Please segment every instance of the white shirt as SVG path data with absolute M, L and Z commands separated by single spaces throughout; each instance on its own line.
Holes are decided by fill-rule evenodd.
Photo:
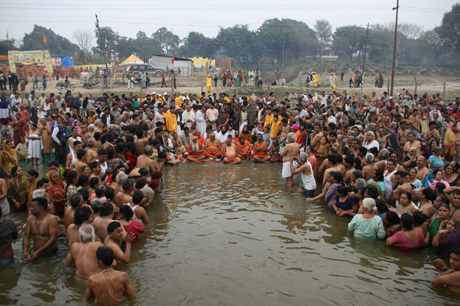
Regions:
M 366 141 L 364 141 L 363 146 L 364 147 L 368 150 L 369 150 L 374 147 L 378 149 L 379 149 L 379 145 L 378 141 L 374 140 L 370 143 L 369 143 Z

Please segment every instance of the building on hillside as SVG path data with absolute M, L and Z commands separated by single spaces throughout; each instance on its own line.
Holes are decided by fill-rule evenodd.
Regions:
M 149 59 L 148 63 L 154 67 L 158 69 L 174 69 L 176 75 L 187 76 L 192 75 L 193 69 L 193 60 L 186 58 L 177 57 L 166 55 L 151 54 L 153 55 Z

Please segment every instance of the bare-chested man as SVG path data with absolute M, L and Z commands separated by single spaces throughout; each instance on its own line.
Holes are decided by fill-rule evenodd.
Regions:
M 68 207 L 65 211 L 64 218 L 64 223 L 66 230 L 70 225 L 70 224 L 74 223 L 74 215 L 77 209 L 81 207 L 84 203 L 83 197 L 80 192 L 75 194 L 70 197 L 70 206 L 72 207 Z
M 85 296 L 85 300 L 89 302 L 96 298 L 98 303 L 102 305 L 118 305 L 122 303 L 125 296 L 128 300 L 133 300 L 137 297 L 131 285 L 128 277 L 126 273 L 113 270 L 112 266 L 115 258 L 114 253 L 109 247 L 102 246 L 98 248 L 96 252 L 97 263 L 101 271 L 100 273 L 92 276 L 88 279 L 87 288 Z
M 94 218 L 93 223 L 94 229 L 95 227 L 96 234 L 103 242 L 105 238 L 106 238 L 108 234 L 107 231 L 107 227 L 113 220 L 113 207 L 111 204 L 107 203 L 103 203 L 101 206 L 100 211 L 100 216 Z M 97 200 L 97 199 L 93 201 L 93 202 Z
M 124 236 L 124 232 L 123 227 L 119 222 L 113 220 L 107 227 L 108 236 L 104 240 L 104 245 L 108 247 L 113 251 L 115 259 L 116 259 L 124 263 L 129 263 L 131 254 L 131 245 L 132 241 L 135 237 L 133 233 L 131 232 Z M 124 241 L 126 244 L 125 252 L 122 251 L 121 246 Z
M 453 292 L 460 295 L 460 247 L 458 247 L 453 249 L 450 255 L 450 258 L 449 262 L 451 267 L 450 270 L 441 259 L 436 260 L 434 263 L 437 268 L 443 270 L 447 270 L 447 271 L 437 276 L 433 280 L 433 285 L 445 285 Z
M 270 155 L 270 162 L 281 162 L 282 160 L 280 153 L 280 145 L 278 139 L 274 139 L 269 149 Z
M 101 272 L 101 270 L 97 263 L 96 256 L 96 252 L 97 248 L 103 246 L 103 245 L 100 241 L 96 241 L 96 237 L 94 229 L 90 224 L 83 224 L 79 229 L 79 231 L 81 242 L 77 242 L 73 244 L 70 248 L 65 261 L 65 267 L 76 267 L 76 277 L 87 280 L 91 276 L 97 274 Z
M 316 152 L 319 147 L 321 138 L 325 135 L 324 134 L 322 130 L 320 125 L 319 124 L 315 124 L 314 127 L 315 135 L 311 141 L 311 145 L 313 145 L 315 149 Z
M 373 178 L 374 174 L 374 165 L 373 163 L 374 159 L 374 155 L 370 153 L 367 153 L 364 160 L 364 165 L 362 168 L 362 172 L 363 178 L 367 181 L 372 178 Z
M 22 259 L 25 261 L 36 261 L 40 256 L 49 254 L 57 251 L 58 222 L 56 217 L 47 213 L 48 201 L 44 198 L 34 198 L 31 203 L 30 210 L 31 214 L 28 218 L 26 222 L 25 232 L 23 240 L 23 254 Z M 34 251 L 31 257 L 28 256 L 31 237 L 34 242 Z
M 355 164 L 355 158 L 351 157 L 352 156 L 348 156 L 344 159 L 343 163 L 345 167 L 346 170 L 344 174 L 344 180 L 343 180 L 345 184 L 348 184 L 352 176 L 354 171 L 356 171 Z
M 131 172 L 138 172 L 139 168 L 145 167 L 149 168 L 151 174 L 155 171 L 154 163 L 154 160 L 151 159 L 151 155 L 153 154 L 153 150 L 151 146 L 147 145 L 144 149 L 144 154 L 140 155 L 137 159 L 136 168 Z
M 337 154 L 332 154 L 328 156 L 328 158 L 330 165 L 324 172 L 323 180 L 322 183 L 324 187 L 326 184 L 327 177 L 330 172 L 337 172 L 344 173 L 345 171 L 345 167 L 343 164 L 339 163 L 339 158 L 341 158 L 341 156 Z
M 66 231 L 66 235 L 68 247 L 70 249 L 73 244 L 77 242 L 81 242 L 81 236 L 79 232 L 79 230 L 82 224 L 91 224 L 90 220 L 92 213 L 91 209 L 87 206 L 83 206 L 78 209 L 75 213 L 74 219 L 74 223 L 69 225 L 69 226 Z
M 87 148 L 88 146 L 86 157 L 86 163 L 89 165 L 95 161 L 98 160 L 99 157 L 93 142 L 91 139 L 88 143 Z
M 386 164 L 389 157 L 390 153 L 388 149 L 384 149 L 380 150 L 377 156 L 377 157 L 379 161 L 374 166 L 376 170 L 378 170 L 385 171 L 386 167 Z
M 422 183 L 426 175 L 430 175 L 430 171 L 427 166 L 426 163 L 426 158 L 423 156 L 419 156 L 417 159 L 416 164 L 417 162 L 417 172 L 416 179 L 417 177 Z
M 223 159 L 225 163 L 237 164 L 241 162 L 241 160 L 238 156 L 238 150 L 237 145 L 233 143 L 231 134 L 229 135 L 225 142 L 225 144 L 222 148 L 222 153 Z
M 122 187 L 123 191 L 116 194 L 114 200 L 113 200 L 115 204 L 119 207 L 128 203 L 132 203 L 132 195 L 134 188 L 134 182 L 132 179 L 128 179 L 123 182 Z
M 287 134 L 287 140 L 288 144 L 284 147 L 280 155 L 281 155 L 283 163 L 282 173 L 282 177 L 286 179 L 287 186 L 291 187 L 294 186 L 293 173 L 292 175 L 290 161 L 296 157 L 299 153 L 299 145 L 295 142 L 296 136 L 294 133 L 291 132 Z
M 406 122 L 405 121 L 401 121 L 399 130 L 397 132 L 397 139 L 398 145 L 399 159 L 402 160 L 404 155 L 404 147 L 406 143 L 408 140 L 408 136 L 410 132 L 407 128 Z
M 145 148 L 149 142 L 148 135 L 148 131 L 143 129 L 138 129 L 136 132 L 136 136 L 139 138 L 135 140 L 134 144 L 135 144 L 138 155 L 143 155 L 145 152 Z
M 76 172 L 77 170 L 77 177 L 78 177 L 84 174 L 84 170 L 88 165 L 86 162 L 86 157 L 87 153 L 85 150 L 81 149 L 76 152 L 77 160 L 77 161 L 74 166 L 75 170 Z
M 289 127 L 288 120 L 284 118 L 281 121 L 281 132 L 280 139 L 282 142 L 287 139 L 286 138 L 288 134 L 288 132 L 289 134 L 292 130 L 290 126 Z

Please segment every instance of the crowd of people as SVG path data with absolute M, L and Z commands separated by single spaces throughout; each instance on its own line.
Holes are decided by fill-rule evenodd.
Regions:
M 148 207 L 154 203 L 154 195 L 161 192 L 164 164 L 223 162 L 232 166 L 241 162 L 280 163 L 281 174 L 290 190 L 294 190 L 299 175 L 298 192 L 306 195 L 309 202 L 324 199 L 328 208 L 339 217 L 350 218 L 348 228 L 357 238 L 386 239 L 386 244 L 404 251 L 412 251 L 427 246 L 439 249 L 440 259 L 435 262 L 436 267 L 447 271 L 434 278 L 434 284 L 447 284 L 452 291 L 460 294 L 460 164 L 460 125 L 459 98 L 447 104 L 439 95 L 413 95 L 405 89 L 393 98 L 385 92 L 380 96 L 373 92 L 369 97 L 333 91 L 328 94 L 324 91 L 314 95 L 298 94 L 293 90 L 281 97 L 258 95 L 238 97 L 220 93 L 196 95 L 184 92 L 176 96 L 151 92 L 142 97 L 132 94 L 119 96 L 104 94 L 98 98 L 70 92 L 37 96 L 33 92 L 24 95 L 16 92 L 8 98 L 3 91 L 0 98 L 0 112 L 2 147 L 0 154 L 0 265 L 14 261 L 12 241 L 18 237 L 16 226 L 11 220 L 3 218 L 9 213 L 22 210 L 29 214 L 24 228 L 22 260 L 33 261 L 57 251 L 57 237 L 65 237 L 69 251 L 65 261 L 66 267 L 76 267 L 76 277 L 88 280 L 86 300 L 96 299 L 103 304 L 120 304 L 124 297 L 134 300 L 135 294 L 126 274 L 113 270 L 114 262 L 130 263 L 133 245 L 149 224 Z M 22 158 L 33 167 L 24 172 L 18 163 Z M 49 172 L 40 179 L 36 167 L 49 168 Z M 450 270 L 442 260 L 450 256 Z

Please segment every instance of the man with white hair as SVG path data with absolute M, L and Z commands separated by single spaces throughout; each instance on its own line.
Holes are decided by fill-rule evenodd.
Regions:
M 81 237 L 81 242 L 74 243 L 71 247 L 65 261 L 65 267 L 76 267 L 76 277 L 87 280 L 90 276 L 101 272 L 101 270 L 97 263 L 96 250 L 104 244 L 96 241 L 95 231 L 93 227 L 89 224 L 82 224 L 79 230 Z
M 308 160 L 309 156 L 307 153 L 302 152 L 300 155 L 300 160 L 303 164 L 298 168 L 294 170 L 293 159 L 290 160 L 290 169 L 293 174 L 299 174 L 300 172 L 301 178 L 301 183 L 300 187 L 297 192 L 300 193 L 305 193 L 307 197 L 312 197 L 317 187 L 316 182 L 314 176 L 314 171 L 312 166 Z
M 371 148 L 375 147 L 375 148 L 379 149 L 379 144 L 377 140 L 375 140 L 375 136 L 374 132 L 370 131 L 368 131 L 365 135 L 365 140 L 362 145 L 364 147 L 369 151 Z
M 294 186 L 293 174 L 291 170 L 291 162 L 299 153 L 299 145 L 295 142 L 296 136 L 294 132 L 288 133 L 286 138 L 288 143 L 283 149 L 280 155 L 283 160 L 282 177 L 286 179 L 286 184 L 290 187 Z

